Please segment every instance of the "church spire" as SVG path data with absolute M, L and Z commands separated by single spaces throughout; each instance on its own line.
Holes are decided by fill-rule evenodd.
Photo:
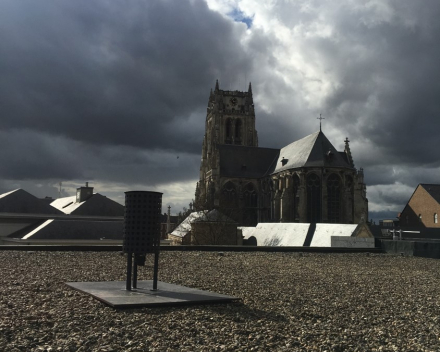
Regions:
M 344 141 L 345 143 L 345 147 L 344 151 L 347 156 L 350 166 L 354 168 L 354 164 L 351 152 L 349 145 L 349 141 L 347 137 L 346 138 Z
M 218 79 L 216 80 L 215 91 L 219 91 L 219 86 Z
M 252 96 L 252 89 L 251 82 L 249 82 L 249 86 L 248 91 L 249 95 Z

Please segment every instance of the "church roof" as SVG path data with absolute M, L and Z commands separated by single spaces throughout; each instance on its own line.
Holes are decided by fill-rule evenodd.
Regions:
M 262 177 L 270 171 L 271 165 L 274 165 L 275 161 L 278 159 L 280 150 L 276 149 L 255 147 L 246 146 L 224 145 L 218 145 L 220 160 L 220 175 L 227 177 L 234 177 L 257 178 Z
M 351 168 L 351 167 L 347 162 L 329 141 L 322 131 L 318 131 L 286 146 L 281 149 L 279 155 L 275 168 L 271 173 L 276 173 L 288 169 L 292 169 L 302 167 L 328 167 Z
M 338 152 L 322 132 L 319 131 L 294 142 L 280 149 L 230 145 L 218 145 L 220 160 L 220 174 L 225 177 L 259 178 L 269 174 L 277 173 L 284 170 L 305 167 L 325 167 L 352 168 L 344 152 Z

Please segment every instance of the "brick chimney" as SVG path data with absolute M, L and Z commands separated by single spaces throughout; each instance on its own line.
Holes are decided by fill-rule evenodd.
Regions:
M 84 201 L 90 198 L 93 194 L 93 187 L 89 187 L 88 184 L 88 182 L 86 182 L 86 186 L 77 188 L 76 197 L 76 203 L 79 203 Z

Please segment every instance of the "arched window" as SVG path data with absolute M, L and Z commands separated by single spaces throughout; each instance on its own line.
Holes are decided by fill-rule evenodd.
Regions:
M 241 119 L 237 119 L 236 121 L 235 128 L 235 134 L 234 143 L 237 144 L 242 144 L 242 123 Z
M 221 198 L 221 207 L 227 209 L 232 208 L 236 208 L 238 204 L 237 200 L 238 201 L 236 189 L 235 185 L 230 181 L 229 181 L 222 187 Z
M 298 188 L 299 190 L 300 181 L 299 177 L 296 174 L 292 176 L 292 193 L 293 191 L 292 198 L 292 203 L 293 201 L 292 208 L 292 217 L 293 221 L 299 221 L 299 214 L 298 210 L 299 202 L 299 195 Z
M 225 128 L 225 144 L 231 144 L 232 142 L 232 121 L 229 117 L 226 121 Z
M 256 189 L 252 183 L 248 183 L 244 188 L 243 196 L 244 198 L 244 205 L 245 207 L 243 217 L 243 221 L 245 225 L 252 226 L 256 225 L 258 221 L 258 216 L 257 218 L 258 210 L 258 195 Z
M 245 207 L 250 208 L 256 208 L 257 206 L 257 193 L 252 183 L 248 183 L 245 188 L 244 193 Z
M 322 221 L 321 210 L 321 182 L 320 177 L 313 173 L 312 173 L 307 176 L 306 184 L 307 190 L 307 221 L 311 223 L 316 223 Z
M 437 224 L 438 222 L 438 214 L 436 213 L 434 213 L 434 223 Z
M 341 181 L 338 175 L 332 173 L 327 179 L 327 190 L 328 198 L 327 205 L 328 215 L 328 219 L 330 223 L 340 223 L 340 212 L 341 190 Z
M 353 179 L 351 176 L 347 175 L 345 181 L 346 188 L 349 190 L 349 194 L 346 200 L 347 204 L 346 208 L 347 210 L 346 217 L 346 221 L 350 222 L 348 223 L 353 223 L 354 217 L 353 219 L 354 211 L 354 184 Z

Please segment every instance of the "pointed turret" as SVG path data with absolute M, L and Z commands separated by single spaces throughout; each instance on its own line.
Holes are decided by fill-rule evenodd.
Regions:
M 349 141 L 347 137 L 346 138 L 344 142 L 345 142 L 345 147 L 344 151 L 346 155 L 349 162 L 350 166 L 354 168 L 354 164 L 349 145 Z
M 252 96 L 252 88 L 251 83 L 250 81 L 248 90 L 249 96 L 253 97 Z
M 219 91 L 219 86 L 218 79 L 216 80 L 215 91 Z

